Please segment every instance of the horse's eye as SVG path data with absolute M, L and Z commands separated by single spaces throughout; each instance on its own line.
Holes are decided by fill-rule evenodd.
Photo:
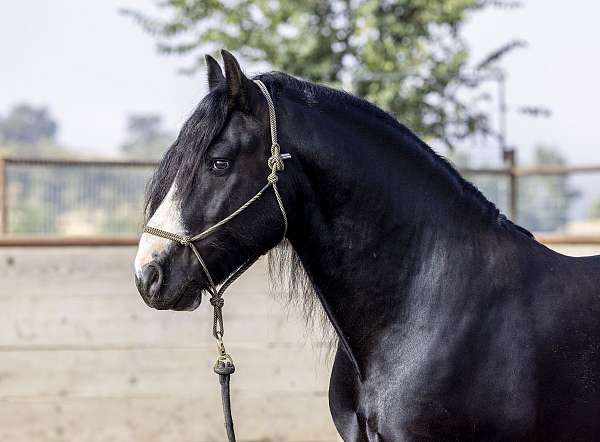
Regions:
M 220 159 L 214 159 L 212 163 L 212 169 L 216 171 L 223 171 L 227 169 L 229 169 L 228 168 L 230 164 L 228 160 Z

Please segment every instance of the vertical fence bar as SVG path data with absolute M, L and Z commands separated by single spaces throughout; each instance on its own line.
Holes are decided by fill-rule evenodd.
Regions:
M 518 219 L 519 215 L 518 211 L 519 207 L 519 186 L 517 170 L 516 151 L 514 148 L 503 150 L 503 158 L 509 168 L 509 182 L 510 204 L 510 215 L 511 219 L 514 223 L 518 223 Z
M 510 207 L 511 219 L 514 223 L 518 223 L 518 217 L 519 215 L 518 210 L 519 190 L 519 186 L 518 177 L 515 171 L 514 166 L 510 170 Z
M 8 194 L 7 183 L 6 160 L 4 157 L 0 156 L 0 235 L 5 235 L 8 231 L 8 200 L 7 202 Z

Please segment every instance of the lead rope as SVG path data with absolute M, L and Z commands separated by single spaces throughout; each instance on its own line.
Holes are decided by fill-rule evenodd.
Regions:
M 236 279 L 258 260 L 260 255 L 250 258 L 230 275 L 218 289 L 205 263 L 194 242 L 207 237 L 219 228 L 233 219 L 260 198 L 268 188 L 272 187 L 278 205 L 282 216 L 284 229 L 282 239 L 286 236 L 288 225 L 288 220 L 280 193 L 277 184 L 279 178 L 277 173 L 284 170 L 284 160 L 291 158 L 289 154 L 281 154 L 277 136 L 277 124 L 274 104 L 266 87 L 262 81 L 254 80 L 267 101 L 270 125 L 271 145 L 271 154 L 267 162 L 270 172 L 267 178 L 267 182 L 254 196 L 232 213 L 225 218 L 198 234 L 190 237 L 166 231 L 146 225 L 143 230 L 146 233 L 174 241 L 185 247 L 190 247 L 197 259 L 208 281 L 210 297 L 210 303 L 213 307 L 213 335 L 216 340 L 218 356 L 213 369 L 219 376 L 225 425 L 229 442 L 236 442 L 231 410 L 230 391 L 230 377 L 235 371 L 235 367 L 232 357 L 227 353 L 223 342 L 224 328 L 222 311 L 224 304 L 223 294 Z

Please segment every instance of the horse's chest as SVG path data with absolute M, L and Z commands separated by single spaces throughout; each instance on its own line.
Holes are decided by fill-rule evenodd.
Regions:
M 487 372 L 481 371 L 471 373 L 465 372 L 464 376 L 450 376 L 446 367 L 440 366 L 440 362 L 427 359 L 412 359 L 397 369 L 390 370 L 361 381 L 343 353 L 339 352 L 335 362 L 330 385 L 330 404 L 335 423 L 343 438 L 348 441 L 386 441 L 441 440 L 451 437 L 461 440 L 505 440 L 498 434 L 503 434 L 510 440 L 519 440 L 530 429 L 531 405 L 525 386 L 521 389 L 515 384 L 511 394 L 505 394 L 506 386 L 505 380 L 497 380 L 497 390 L 486 388 L 493 385 Z M 484 389 L 481 383 L 487 383 Z M 474 395 L 474 391 L 483 393 Z
M 330 406 L 336 427 L 345 441 L 395 441 L 410 440 L 406 435 L 411 423 L 421 412 L 414 407 L 418 402 L 413 390 L 417 383 L 414 374 L 419 372 L 418 363 L 413 362 L 410 367 L 406 363 L 403 370 L 381 374 L 361 380 L 344 352 L 339 350 L 334 364 L 330 384 Z

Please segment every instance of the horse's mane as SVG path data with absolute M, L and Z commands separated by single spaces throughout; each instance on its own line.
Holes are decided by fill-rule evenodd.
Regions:
M 407 142 L 401 148 L 413 148 L 428 160 L 430 166 L 446 176 L 451 182 L 455 183 L 462 194 L 473 202 L 486 214 L 499 225 L 518 232 L 529 237 L 534 237 L 528 230 L 511 222 L 497 207 L 494 203 L 488 200 L 474 184 L 464 178 L 448 160 L 436 152 L 427 144 L 417 136 L 406 126 L 400 122 L 392 115 L 364 99 L 355 96 L 347 92 L 302 80 L 280 72 L 272 72 L 259 77 L 272 86 L 279 93 L 285 89 L 286 93 L 290 93 L 310 106 L 325 104 L 332 107 L 343 108 L 350 107 L 364 111 L 368 115 L 401 134 Z
M 298 255 L 289 241 L 285 238 L 280 244 L 268 253 L 268 271 L 271 284 L 271 293 L 282 298 L 285 303 L 289 306 L 295 307 L 301 314 L 309 331 L 314 330 L 321 334 L 318 338 L 326 344 L 325 348 L 329 354 L 335 347 L 336 335 L 318 298 L 316 287 L 306 272 Z
M 344 91 L 302 80 L 280 72 L 272 72 L 258 76 L 269 88 L 275 100 L 280 93 L 304 103 L 309 106 L 325 105 L 340 108 L 352 107 L 363 111 L 376 120 L 399 132 L 407 142 L 402 147 L 412 147 L 426 157 L 429 164 L 452 181 L 463 194 L 477 205 L 483 213 L 500 226 L 527 236 L 534 237 L 528 230 L 513 223 L 501 213 L 494 203 L 488 200 L 475 185 L 463 178 L 448 160 L 436 152 L 393 116 L 367 101 Z M 307 324 L 316 326 L 324 330 L 324 334 L 333 345 L 335 341 L 335 335 L 316 295 L 316 288 L 306 273 L 298 256 L 289 242 L 285 241 L 269 253 L 269 274 L 276 291 L 285 294 L 287 303 L 297 305 L 303 313 Z

